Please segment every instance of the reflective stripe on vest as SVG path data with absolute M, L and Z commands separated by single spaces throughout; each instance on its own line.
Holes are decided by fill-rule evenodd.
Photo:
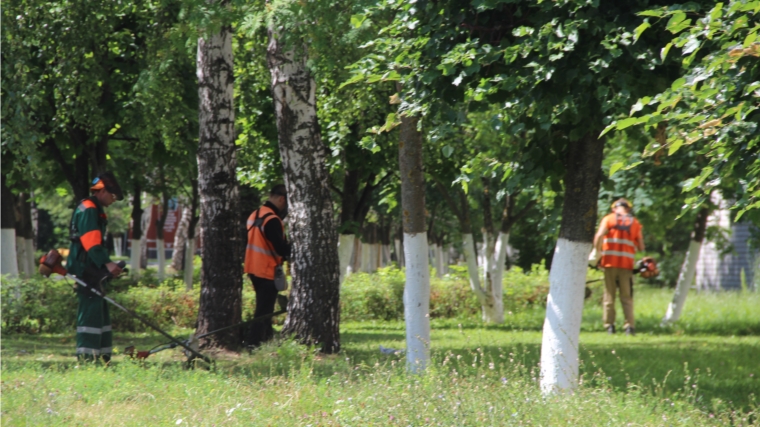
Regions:
M 626 269 L 633 269 L 635 257 L 636 247 L 634 241 L 640 232 L 640 227 L 635 219 L 629 215 L 624 215 L 610 214 L 603 219 L 605 226 L 609 231 L 603 240 L 601 266 L 608 267 Z
M 285 230 L 280 218 L 276 215 L 272 209 L 266 206 L 262 206 L 261 208 L 251 214 L 247 220 L 248 228 L 248 240 L 246 248 L 244 269 L 245 273 L 252 274 L 257 277 L 272 280 L 274 279 L 274 271 L 276 266 L 282 263 L 282 257 L 276 254 L 272 245 L 266 238 L 264 231 L 266 224 L 271 220 L 276 218 Z M 253 225 L 257 217 L 259 219 L 266 216 L 261 225 L 257 227 Z

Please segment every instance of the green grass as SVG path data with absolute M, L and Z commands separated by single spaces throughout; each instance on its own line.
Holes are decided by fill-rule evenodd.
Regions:
M 139 364 L 117 354 L 110 368 L 76 364 L 72 358 L 73 334 L 4 335 L 2 342 L 2 425 L 276 425 L 413 426 L 442 425 L 747 425 L 758 420 L 760 385 L 760 297 L 757 293 L 690 294 L 681 323 L 665 330 L 657 326 L 672 292 L 638 286 L 636 290 L 637 336 L 602 334 L 598 289 L 586 303 L 581 337 L 582 385 L 574 395 L 542 397 L 536 382 L 544 307 L 526 306 L 508 316 L 505 325 L 485 326 L 475 319 L 433 319 L 432 349 L 433 363 L 426 376 L 406 375 L 403 356 L 380 354 L 377 347 L 404 348 L 404 324 L 398 321 L 345 322 L 341 327 L 342 353 L 325 357 L 289 341 L 272 344 L 250 354 L 218 353 L 216 370 L 182 370 L 180 351 L 166 350 Z M 117 334 L 116 345 L 121 348 L 132 343 L 143 350 L 165 341 L 157 334 Z M 189 334 L 189 329 L 174 329 L 175 335 Z

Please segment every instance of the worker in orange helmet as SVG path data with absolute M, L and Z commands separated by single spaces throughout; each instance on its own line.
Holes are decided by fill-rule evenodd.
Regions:
M 603 323 L 609 334 L 615 334 L 615 291 L 620 288 L 620 298 L 625 318 L 624 330 L 626 334 L 631 335 L 635 334 L 633 294 L 633 272 L 636 250 L 644 251 L 645 247 L 641 224 L 632 214 L 632 204 L 624 198 L 620 198 L 611 205 L 612 212 L 604 217 L 594 238 L 594 246 L 597 252 L 602 254 L 599 266 L 604 269 L 605 290 L 603 300 Z

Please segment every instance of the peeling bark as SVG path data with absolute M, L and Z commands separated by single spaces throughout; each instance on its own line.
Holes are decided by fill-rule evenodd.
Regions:
M 199 141 L 197 154 L 198 170 L 198 192 L 200 196 L 200 214 L 202 241 L 201 289 L 197 333 L 200 334 L 239 323 L 242 315 L 242 269 L 245 229 L 240 219 L 239 192 L 236 174 L 235 131 L 234 126 L 232 28 L 224 25 L 219 31 L 198 40 L 197 73 L 199 88 Z M 206 338 L 201 344 L 206 347 L 237 348 L 240 342 L 239 330 L 235 328 Z
M 340 283 L 337 228 L 334 222 L 333 207 L 325 161 L 326 150 L 322 142 L 316 111 L 316 82 L 306 66 L 306 47 L 298 41 L 295 48 L 286 48 L 275 31 L 270 27 L 267 60 L 272 79 L 272 92 L 277 123 L 279 145 L 288 197 L 290 238 L 292 243 L 291 264 L 293 283 L 283 333 L 295 335 L 300 342 L 319 346 L 324 353 L 334 353 L 340 350 L 339 322 L 340 318 L 339 291 Z

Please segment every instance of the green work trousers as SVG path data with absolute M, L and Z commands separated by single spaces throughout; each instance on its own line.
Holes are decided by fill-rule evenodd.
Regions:
M 110 361 L 112 350 L 112 334 L 111 323 L 108 304 L 103 298 L 95 295 L 89 295 L 83 292 L 77 292 L 79 304 L 77 319 L 76 340 L 76 352 L 77 358 L 87 360 L 94 360 L 99 359 L 105 362 Z

